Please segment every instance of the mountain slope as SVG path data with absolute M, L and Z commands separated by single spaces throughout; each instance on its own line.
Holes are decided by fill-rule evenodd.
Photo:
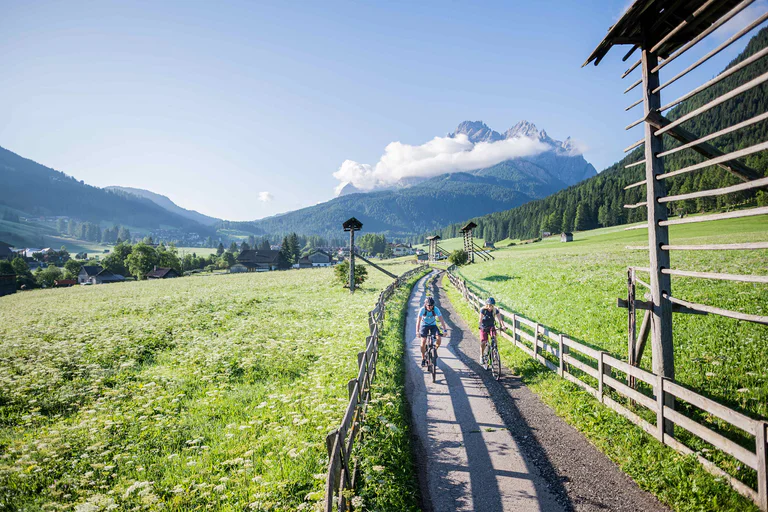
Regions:
M 364 223 L 366 232 L 385 232 L 398 237 L 410 236 L 425 230 L 437 229 L 472 215 L 480 215 L 510 208 L 550 194 L 596 173 L 595 168 L 580 155 L 574 153 L 570 138 L 564 142 L 556 141 L 530 123 L 523 121 L 502 135 L 488 128 L 483 122 L 462 122 L 450 137 L 465 133 L 472 143 L 493 142 L 516 137 L 534 137 L 551 146 L 552 150 L 532 157 L 511 159 L 490 167 L 464 172 L 456 172 L 429 178 L 405 178 L 389 189 L 363 193 L 350 184 L 345 185 L 337 198 L 322 204 L 244 224 L 274 234 L 293 232 L 326 236 L 337 235 L 342 222 L 354 215 Z
M 476 236 L 486 239 L 497 240 L 505 238 L 534 238 L 544 231 L 558 232 L 643 221 L 647 212 L 644 208 L 624 209 L 623 205 L 645 201 L 645 187 L 640 187 L 624 190 L 624 186 L 644 179 L 644 169 L 641 165 L 626 170 L 625 165 L 644 159 L 643 148 L 638 148 L 621 160 L 594 177 L 542 199 L 509 210 L 471 219 L 478 225 Z M 703 135 L 714 132 L 768 111 L 768 84 L 764 84 L 732 99 L 685 123 L 683 127 L 696 134 Z M 674 120 L 748 81 L 768 71 L 768 58 L 764 57 L 693 97 L 668 112 L 667 118 Z M 736 178 L 719 168 L 710 167 L 666 180 L 668 196 L 701 190 L 718 188 L 739 183 Z M 746 204 L 768 204 L 766 192 L 748 191 L 728 195 L 669 203 L 670 213 L 706 211 Z M 746 128 L 712 140 L 714 146 L 727 153 L 768 140 L 768 122 L 764 121 Z M 670 171 L 705 161 L 703 157 L 688 149 L 664 158 L 665 170 Z M 729 64 L 728 69 L 768 46 L 768 28 L 763 28 L 750 41 L 743 52 Z M 768 152 L 763 151 L 740 160 L 764 176 L 768 173 Z M 445 238 L 455 236 L 460 226 L 471 217 L 467 216 L 458 223 L 447 227 L 438 233 Z M 674 147 L 680 144 L 665 138 L 665 147 Z M 413 237 L 414 241 L 422 241 L 421 237 Z M 582 224 L 577 225 L 577 216 Z
M 152 192 L 148 190 L 130 187 L 114 186 L 109 186 L 104 188 L 106 190 L 128 194 L 141 198 L 147 199 L 168 211 L 198 223 L 208 226 L 213 226 L 222 220 L 202 214 L 194 210 L 188 210 L 177 205 L 166 196 Z
M 31 216 L 68 216 L 82 221 L 114 223 L 139 228 L 151 229 L 167 226 L 201 233 L 211 231 L 203 225 L 168 211 L 149 200 L 91 186 L 70 176 L 22 157 L 6 149 L 0 147 L 0 211 L 4 206 L 19 210 Z

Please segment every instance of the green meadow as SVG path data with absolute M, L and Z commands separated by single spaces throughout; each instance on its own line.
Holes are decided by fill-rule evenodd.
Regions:
M 325 435 L 339 423 L 347 402 L 346 382 L 356 374 L 357 352 L 363 349 L 368 331 L 367 314 L 390 279 L 370 268 L 368 281 L 352 296 L 333 280 L 332 269 L 225 275 L 24 292 L 0 298 L 0 510 L 132 510 L 151 509 L 182 510 L 282 510 L 313 509 L 322 497 L 327 461 Z M 400 274 L 414 265 L 391 265 L 389 270 Z M 383 419 L 388 406 L 377 406 Z M 380 494 L 369 485 L 369 496 Z

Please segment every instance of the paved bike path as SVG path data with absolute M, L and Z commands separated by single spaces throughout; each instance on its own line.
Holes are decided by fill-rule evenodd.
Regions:
M 650 494 L 639 489 L 636 484 L 574 429 L 557 416 L 504 367 L 502 381 L 497 383 L 478 363 L 479 349 L 474 330 L 459 317 L 441 292 L 436 298 L 451 332 L 439 349 L 437 380 L 433 384 L 431 375 L 421 368 L 420 340 L 415 335 L 416 313 L 425 299 L 424 285 L 429 275 L 415 285 L 410 298 L 406 327 L 406 391 L 410 402 L 424 510 L 497 512 L 506 511 L 661 511 L 668 510 Z
M 419 439 L 421 460 L 426 476 L 422 491 L 428 494 L 428 503 L 434 511 L 501 511 L 505 510 L 526 511 L 557 511 L 566 509 L 559 505 L 538 473 L 530 468 L 522 456 L 516 442 L 498 414 L 482 380 L 450 350 L 450 338 L 444 338 L 439 353 L 437 380 L 433 384 L 431 375 L 421 368 L 420 339 L 414 336 L 416 327 L 416 313 L 424 300 L 424 278 L 415 287 L 410 299 L 406 329 L 408 343 L 406 368 L 408 394 L 411 401 L 413 425 Z M 448 325 L 452 332 L 456 326 Z

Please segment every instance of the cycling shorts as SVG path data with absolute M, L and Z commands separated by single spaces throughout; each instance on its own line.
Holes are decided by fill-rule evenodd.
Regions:
M 496 336 L 497 334 L 496 329 L 495 327 L 491 327 L 489 328 L 480 328 L 481 340 L 481 341 L 486 342 L 489 340 L 489 334 Z
M 431 334 L 438 335 L 439 331 L 437 325 L 422 325 L 421 328 L 420 333 L 420 337 L 424 338 L 430 335 Z

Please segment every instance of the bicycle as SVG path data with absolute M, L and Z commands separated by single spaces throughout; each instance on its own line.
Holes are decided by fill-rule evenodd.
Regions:
M 489 339 L 482 357 L 482 365 L 489 365 L 495 380 L 500 380 L 501 374 L 501 365 L 500 356 L 498 351 L 497 340 L 495 329 L 489 331 Z
M 436 337 L 434 333 L 431 333 L 428 337 L 426 351 L 427 369 L 432 375 L 432 379 L 434 383 L 436 380 L 437 352 L 436 341 Z

